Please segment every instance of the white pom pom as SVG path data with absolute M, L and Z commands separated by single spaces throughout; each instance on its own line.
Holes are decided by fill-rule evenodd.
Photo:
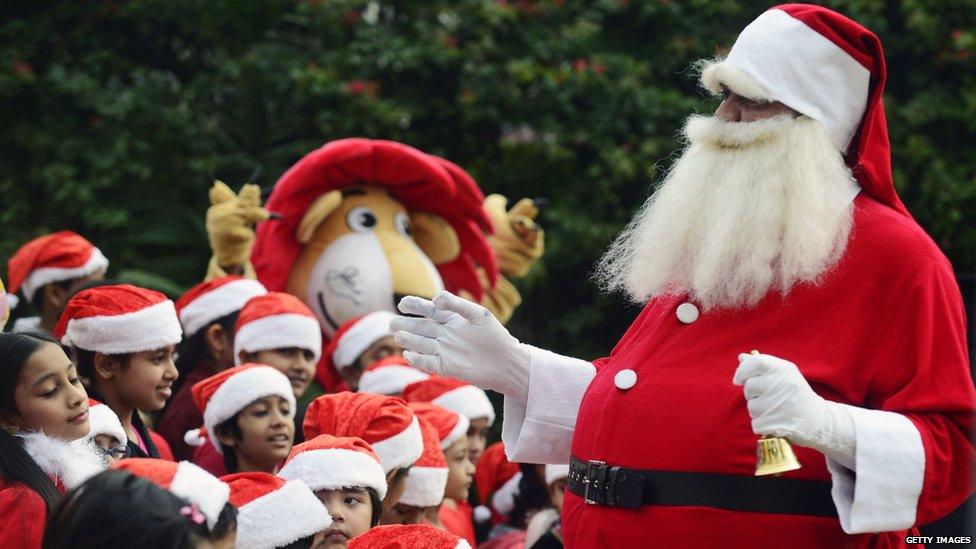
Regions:
M 206 443 L 207 439 L 205 435 L 206 432 L 204 428 L 199 428 L 190 430 L 185 433 L 183 438 L 185 443 L 191 446 L 197 447 L 198 446 L 202 446 Z
M 19 302 L 19 298 L 14 294 L 6 294 L 7 301 L 10 311 L 15 310 Z
M 480 505 L 475 507 L 473 511 L 473 515 L 474 521 L 480 524 L 488 522 L 491 518 L 492 514 L 490 510 L 486 505 Z

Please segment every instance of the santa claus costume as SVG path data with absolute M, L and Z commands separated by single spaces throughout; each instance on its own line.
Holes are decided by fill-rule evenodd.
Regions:
M 427 316 L 393 320 L 408 360 L 426 370 L 459 376 L 506 394 L 503 439 L 513 459 L 525 462 L 572 463 L 562 518 L 566 547 L 688 546 L 901 547 L 916 528 L 953 510 L 971 493 L 970 468 L 975 452 L 968 439 L 976 398 L 968 367 L 963 309 L 951 265 L 906 210 L 894 191 L 882 98 L 886 66 L 878 37 L 848 18 L 819 6 L 790 4 L 770 8 L 740 34 L 727 59 L 703 70 L 703 85 L 726 94 L 725 113 L 735 101 L 752 108 L 774 100 L 800 114 L 744 124 L 694 117 L 684 130 L 691 145 L 604 263 L 608 286 L 624 289 L 645 307 L 609 357 L 590 363 L 522 345 L 477 307 L 444 293 L 432 302 L 409 298 L 400 303 L 402 312 Z M 754 477 L 758 434 L 789 437 L 802 467 L 778 477 Z M 461 349 L 494 367 L 486 372 L 459 355 Z M 722 183 L 735 179 L 744 185 L 729 194 Z M 728 230 L 706 231 L 700 218 Z M 708 201 L 715 194 L 727 199 L 724 205 Z

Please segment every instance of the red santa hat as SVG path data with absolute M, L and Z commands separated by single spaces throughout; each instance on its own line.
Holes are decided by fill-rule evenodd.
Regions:
M 390 321 L 395 315 L 387 311 L 376 311 L 348 320 L 335 333 L 327 348 L 326 353 L 337 371 L 350 366 L 372 345 L 383 337 L 392 335 L 389 327 Z
M 227 475 L 220 478 L 230 486 L 230 502 L 238 508 L 236 546 L 252 549 L 269 549 L 290 544 L 325 530 L 332 524 L 331 516 L 326 508 L 309 488 L 299 480 L 286 480 L 264 472 L 247 472 Z
M 175 306 L 186 337 L 192 337 L 200 330 L 218 319 L 241 310 L 247 302 L 253 297 L 267 294 L 267 290 L 257 281 L 233 275 L 213 279 L 193 286 L 176 301 Z
M 410 402 L 408 404 L 417 417 L 428 422 L 437 429 L 440 440 L 440 447 L 445 450 L 461 438 L 467 435 L 470 423 L 466 416 L 449 410 L 438 405 L 426 402 Z
M 280 291 L 285 289 L 292 267 L 302 248 L 295 235 L 297 228 L 307 209 L 318 197 L 331 191 L 359 185 L 375 185 L 383 188 L 412 211 L 425 211 L 443 217 L 457 234 L 461 245 L 461 257 L 447 265 L 455 266 L 453 271 L 446 271 L 437 265 L 446 286 L 451 289 L 464 289 L 480 300 L 483 290 L 475 272 L 475 266 L 484 267 L 493 285 L 497 277 L 497 268 L 485 235 L 491 232 L 491 223 L 482 206 L 484 198 L 474 181 L 465 173 L 466 179 L 460 177 L 461 169 L 409 146 L 392 141 L 349 138 L 330 142 L 308 154 L 286 172 L 277 182 L 266 204 L 269 209 L 282 214 L 283 218 L 275 223 L 259 224 L 251 258 L 259 279 L 271 290 Z
M 290 417 L 294 417 L 296 402 L 289 379 L 279 371 L 271 366 L 250 363 L 227 369 L 194 384 L 191 389 L 194 403 L 203 414 L 205 433 L 199 430 L 190 430 L 185 437 L 185 441 L 192 445 L 202 445 L 205 440 L 204 433 L 213 434 L 217 426 L 235 415 L 256 400 L 269 396 L 278 396 L 288 401 Z M 214 446 L 218 452 L 223 453 L 221 446 L 214 441 Z
M 493 514 L 487 505 L 493 495 L 500 492 L 504 495 L 498 499 L 504 503 L 503 508 L 507 507 L 507 502 L 512 501 L 512 495 L 518 492 L 518 486 L 521 476 L 518 464 L 509 461 L 506 456 L 503 442 L 499 441 L 487 447 L 477 462 L 474 481 L 476 486 L 480 505 L 475 508 L 475 517 L 478 522 L 486 522 Z M 496 522 L 501 522 L 504 518 L 502 513 L 496 509 L 497 517 Z
M 403 493 L 397 503 L 419 507 L 432 507 L 440 504 L 443 500 L 449 473 L 448 466 L 440 442 L 440 438 L 437 428 L 422 418 L 418 418 L 423 438 L 423 451 L 420 457 L 413 466 L 409 469 Z
M 330 435 L 321 435 L 293 447 L 277 476 L 289 480 L 301 480 L 315 492 L 355 487 L 373 488 L 381 500 L 385 497 L 387 490 L 386 476 L 376 453 L 370 445 L 359 437 L 338 437 Z
M 423 442 L 419 423 L 407 404 L 399 398 L 363 393 L 342 392 L 318 397 L 308 407 L 303 424 L 303 432 L 306 440 L 310 440 L 322 434 L 344 437 L 358 437 L 369 443 L 379 457 L 385 473 L 412 465 L 420 457 L 423 450 Z
M 125 471 L 148 480 L 197 506 L 206 517 L 208 526 L 212 528 L 217 521 L 220 514 L 229 500 L 230 487 L 225 483 L 196 465 L 186 461 L 178 463 L 166 460 L 151 458 L 127 458 L 116 463 L 113 468 Z
M 10 294 L 17 294 L 19 290 L 30 301 L 33 297 L 35 292 L 46 284 L 74 279 L 106 271 L 109 263 L 101 251 L 84 238 L 71 231 L 60 231 L 31 240 L 19 249 L 8 261 L 8 278 Z
M 64 345 L 105 354 L 121 354 L 155 350 L 180 343 L 182 333 L 173 302 L 160 292 L 124 284 L 94 287 L 78 293 L 69 300 L 54 330 L 54 334 Z
M 404 389 L 402 397 L 409 402 L 430 402 L 466 416 L 470 420 L 482 418 L 487 418 L 490 425 L 494 422 L 495 414 L 492 404 L 483 390 L 475 386 L 454 378 L 435 376 L 431 376 L 429 379 L 412 383 Z
M 387 395 L 400 395 L 409 384 L 419 381 L 429 379 L 429 375 L 413 367 L 402 356 L 397 355 L 387 357 L 376 362 L 369 366 L 362 375 L 359 382 L 359 392 Z
M 877 200 L 906 215 L 907 211 L 895 192 L 890 165 L 890 147 L 882 97 L 886 76 L 885 58 L 879 38 L 872 32 L 843 15 L 821 6 L 805 4 L 784 4 L 770 8 L 742 31 L 725 60 L 708 66 L 702 73 L 702 84 L 716 94 L 723 84 L 738 94 L 751 98 L 778 101 L 822 124 L 851 169 L 860 186 Z
M 312 311 L 299 299 L 289 294 L 278 292 L 271 292 L 251 299 L 241 309 L 235 328 L 234 353 L 236 362 L 240 364 L 240 351 L 254 353 L 271 349 L 293 347 L 311 350 L 314 355 L 314 360 L 318 362 L 322 349 L 322 337 L 319 325 Z
M 441 529 L 425 524 L 416 524 L 402 525 L 398 524 L 373 527 L 365 533 L 350 540 L 347 549 L 471 549 L 470 545 L 463 538 Z
M 88 438 L 91 439 L 99 435 L 105 435 L 113 437 L 122 445 L 126 445 L 128 441 L 125 431 L 121 424 L 120 420 L 116 413 L 106 405 L 94 399 L 89 398 L 89 418 L 90 430 Z

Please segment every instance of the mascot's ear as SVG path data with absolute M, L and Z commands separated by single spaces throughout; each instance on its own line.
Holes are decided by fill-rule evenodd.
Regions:
M 343 199 L 341 191 L 337 190 L 333 190 L 319 197 L 313 202 L 300 222 L 296 231 L 296 238 L 302 245 L 307 244 L 313 235 L 315 230 L 319 225 L 323 221 L 334 211 L 339 207 Z
M 461 252 L 458 236 L 448 222 L 441 217 L 430 213 L 414 211 L 410 213 L 413 239 L 435 265 L 449 262 L 457 258 Z

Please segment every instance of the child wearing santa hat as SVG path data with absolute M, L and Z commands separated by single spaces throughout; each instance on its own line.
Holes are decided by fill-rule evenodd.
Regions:
M 427 511 L 426 518 L 431 524 L 445 529 L 465 539 L 473 546 L 476 542 L 471 508 L 467 501 L 475 469 L 469 458 L 467 434 L 469 423 L 466 417 L 431 403 L 412 402 L 408 404 L 417 416 L 437 429 L 441 448 L 447 463 L 448 473 L 443 500 Z
M 203 414 L 203 427 L 186 433 L 185 440 L 197 448 L 193 458 L 195 463 L 215 475 L 231 473 L 257 471 L 275 473 L 292 448 L 294 433 L 295 398 L 288 378 L 271 366 L 256 364 L 244 364 L 221 372 L 196 383 L 192 388 L 194 401 Z
M 110 470 L 97 475 L 70 491 L 53 511 L 44 533 L 43 547 L 48 549 L 100 548 L 105 547 L 172 548 L 211 547 L 209 531 L 205 516 L 196 505 L 149 480 L 124 471 Z M 9 547 L 26 547 L 18 544 Z
M 173 303 L 159 292 L 125 284 L 94 287 L 81 291 L 69 299 L 53 334 L 72 350 L 79 374 L 89 382 L 89 392 L 93 397 L 109 406 L 118 416 L 127 435 L 130 456 L 173 458 L 168 446 L 162 438 L 143 424 L 137 411 L 152 412 L 161 410 L 172 393 L 172 386 L 178 375 L 173 359 L 176 344 L 180 342 L 182 333 Z
M 388 325 L 395 314 L 387 311 L 375 311 L 349 320 L 340 326 L 329 343 L 324 353 L 326 359 L 320 367 L 337 371 L 348 390 L 355 392 L 360 390 L 360 379 L 370 365 L 383 358 L 402 355 L 403 349 L 394 341 Z M 325 372 L 317 371 L 316 376 L 320 384 L 327 386 L 329 377 Z
M 124 471 L 146 479 L 178 496 L 186 500 L 195 507 L 194 512 L 199 512 L 205 517 L 210 543 L 215 547 L 233 545 L 237 524 L 237 510 L 229 501 L 230 488 L 227 484 L 193 464 L 185 461 L 180 463 L 150 458 L 130 458 L 113 465 L 113 469 Z
M 90 431 L 85 440 L 91 441 L 102 456 L 106 464 L 110 466 L 125 457 L 128 452 L 127 448 L 128 438 L 117 415 L 106 405 L 94 399 L 89 399 L 89 415 Z
M 551 503 L 551 507 L 537 512 L 531 518 L 526 529 L 525 544 L 525 549 L 561 549 L 563 545 L 560 517 L 562 511 L 563 497 L 566 488 L 569 471 L 569 465 L 560 465 L 546 464 L 545 469 L 545 479 L 548 489 Z
M 403 391 L 409 384 L 430 378 L 429 374 L 413 367 L 400 355 L 392 355 L 374 362 L 368 366 L 360 378 L 358 392 L 380 394 L 390 396 L 401 396 Z
M 426 524 L 402 524 L 381 526 L 371 529 L 368 533 L 353 540 L 348 545 L 349 549 L 412 549 L 416 548 L 433 549 L 471 549 L 471 545 L 466 541 L 453 534 Z
M 307 441 L 323 433 L 343 437 L 358 437 L 370 444 L 378 456 L 387 479 L 387 494 L 383 501 L 384 513 L 398 501 L 405 487 L 407 472 L 425 450 L 419 422 L 412 411 L 402 399 L 363 393 L 342 392 L 318 397 L 309 406 L 303 424 L 304 435 Z
M 268 293 L 259 282 L 238 276 L 225 276 L 195 285 L 176 301 L 175 306 L 183 331 L 183 340 L 180 345 L 176 365 L 180 375 L 175 384 L 173 396 L 168 402 L 156 424 L 156 429 L 169 443 L 176 459 L 191 459 L 194 449 L 186 444 L 183 437 L 187 431 L 202 424 L 203 418 L 193 402 L 191 388 L 195 383 L 234 365 L 234 345 L 235 325 L 239 312 L 250 298 Z
M 485 523 L 498 524 L 506 521 L 508 512 L 515 506 L 513 496 L 517 491 L 522 476 L 517 463 L 511 462 L 507 459 L 503 442 L 499 441 L 487 447 L 476 467 L 475 478 L 475 485 L 479 506 L 475 508 L 474 513 L 475 521 L 481 524 Z M 496 506 L 493 501 L 496 494 L 501 505 Z
M 377 455 L 369 444 L 357 437 L 336 437 L 329 435 L 320 435 L 294 447 L 278 476 L 288 480 L 300 480 L 311 488 L 329 511 L 333 521 L 323 540 L 317 547 L 336 549 L 346 546 L 349 540 L 362 534 L 379 523 L 382 513 L 382 502 L 387 490 L 386 477 Z
M 42 332 L 0 333 L 0 547 L 36 547 L 40 545 L 45 521 L 49 513 L 60 499 L 62 490 L 78 485 L 90 476 L 104 469 L 104 464 L 92 446 L 84 443 L 90 429 L 87 396 L 74 367 L 55 340 Z
M 34 328 L 40 328 L 52 332 L 70 296 L 86 281 L 102 279 L 108 267 L 108 261 L 101 251 L 84 238 L 71 231 L 61 231 L 36 238 L 23 245 L 8 261 L 9 292 L 14 296 L 19 294 L 32 304 L 39 316 L 16 319 L 12 331 L 22 331 Z
M 242 472 L 221 477 L 230 487 L 230 500 L 238 509 L 236 547 L 246 549 L 269 549 L 282 547 L 297 548 L 311 548 L 314 542 L 321 539 L 332 523 L 331 515 L 311 490 L 300 480 L 286 480 L 264 472 Z
M 440 446 L 440 438 L 438 429 L 424 419 L 418 417 L 423 439 L 423 451 L 420 457 L 409 470 L 402 495 L 394 506 L 384 509 L 382 523 L 387 524 L 418 524 L 428 520 L 428 515 L 436 515 L 437 508 L 443 500 L 449 472 L 444 453 Z
M 467 417 L 470 423 L 468 434 L 470 459 L 476 466 L 486 446 L 487 433 L 495 418 L 495 411 L 485 391 L 473 385 L 454 378 L 435 376 L 430 376 L 428 379 L 412 383 L 405 388 L 402 397 L 409 402 L 431 402 Z

